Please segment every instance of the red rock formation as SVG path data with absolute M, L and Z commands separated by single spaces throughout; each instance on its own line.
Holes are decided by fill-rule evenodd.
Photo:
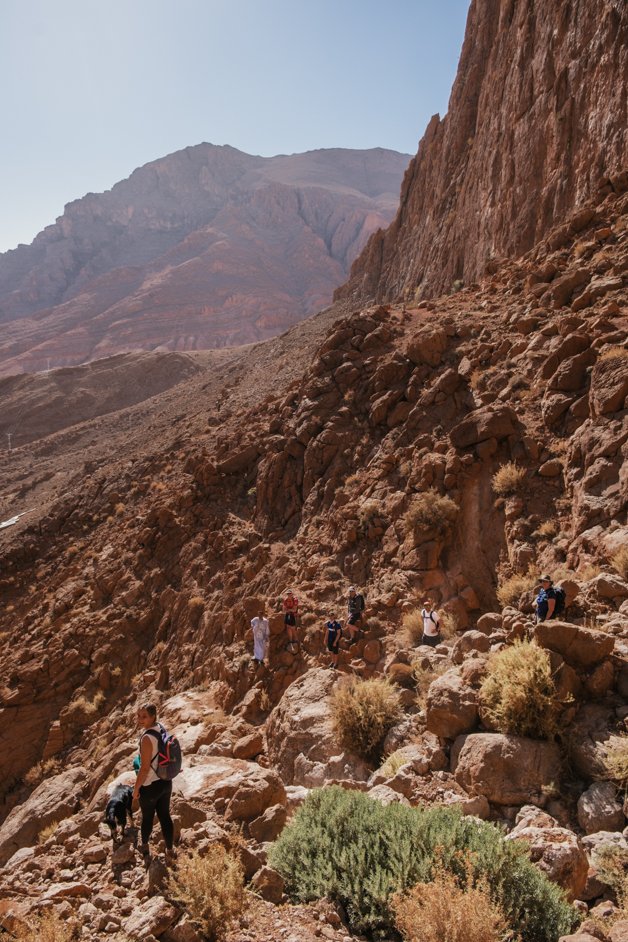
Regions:
M 146 165 L 104 194 L 91 194 L 68 205 L 63 216 L 37 236 L 33 243 L 0 256 L 0 374 L 22 372 L 69 365 L 130 350 L 184 351 L 236 345 L 269 338 L 329 303 L 334 288 L 347 276 L 349 266 L 372 232 L 390 221 L 397 206 L 399 185 L 407 157 L 381 148 L 369 151 L 329 150 L 269 159 L 249 156 L 231 148 L 202 144 Z
M 456 280 L 471 284 L 502 257 L 513 257 L 528 250 L 600 187 L 626 187 L 625 161 L 628 150 L 628 116 L 626 94 L 628 67 L 628 6 L 620 0 L 574 0 L 560 4 L 552 0 L 472 0 L 459 67 L 445 118 L 433 117 L 404 179 L 398 216 L 386 232 L 376 233 L 353 266 L 349 282 L 335 296 L 357 300 L 432 297 L 450 289 Z

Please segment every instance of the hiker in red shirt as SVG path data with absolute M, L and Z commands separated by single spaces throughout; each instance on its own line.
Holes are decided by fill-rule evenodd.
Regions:
M 282 606 L 284 614 L 284 622 L 288 638 L 287 649 L 291 649 L 298 648 L 299 643 L 296 628 L 296 621 L 298 613 L 299 601 L 290 588 L 283 600 Z

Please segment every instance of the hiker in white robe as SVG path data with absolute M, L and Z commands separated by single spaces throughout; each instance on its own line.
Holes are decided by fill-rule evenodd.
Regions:
M 269 639 L 269 620 L 261 614 L 251 620 L 251 626 L 253 634 L 254 650 L 254 662 L 261 663 L 265 660 Z

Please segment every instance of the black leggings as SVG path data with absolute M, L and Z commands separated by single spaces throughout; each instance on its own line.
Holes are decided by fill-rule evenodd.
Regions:
M 142 786 L 139 791 L 139 802 L 142 813 L 141 832 L 142 843 L 147 845 L 153 828 L 155 811 L 160 823 L 165 843 L 168 849 L 173 848 L 174 828 L 170 813 L 170 803 L 172 791 L 172 781 L 166 780 L 158 780 L 146 786 Z

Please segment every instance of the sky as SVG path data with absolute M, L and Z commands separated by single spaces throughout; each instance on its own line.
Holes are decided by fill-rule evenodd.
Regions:
M 233 146 L 248 153 L 269 156 L 329 147 L 366 148 L 379 146 L 414 154 L 431 114 L 445 114 L 463 39 L 469 0 L 26 0 L 0 0 L 0 126 L 4 130 L 0 156 L 0 252 L 31 241 L 38 232 L 62 214 L 65 203 L 89 193 L 105 190 L 147 162 L 202 141 Z

